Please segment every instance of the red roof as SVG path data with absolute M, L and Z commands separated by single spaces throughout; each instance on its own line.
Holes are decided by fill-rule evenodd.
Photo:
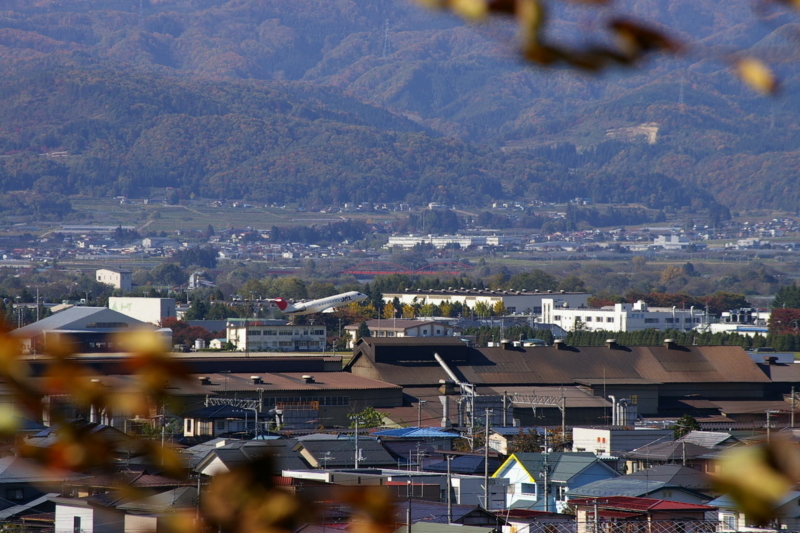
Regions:
M 592 498 L 582 498 L 570 500 L 570 503 L 583 506 L 593 506 L 597 504 L 599 508 L 626 511 L 685 511 L 689 510 L 706 511 L 716 510 L 717 508 L 703 505 L 648 498 L 620 496 L 612 496 L 614 497 Z

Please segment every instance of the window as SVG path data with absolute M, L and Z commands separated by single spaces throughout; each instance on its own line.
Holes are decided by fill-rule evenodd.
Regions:
M 655 323 L 659 323 L 659 319 L 657 318 L 645 318 L 644 321 L 645 323 L 649 323 L 651 324 Z
M 630 404 L 633 405 L 638 405 L 638 395 L 630 395 Z
M 553 319 L 557 321 L 560 321 L 561 320 L 561 316 L 559 315 L 554 315 Z
M 607 323 L 613 323 L 615 322 L 615 318 L 613 317 L 607 317 L 606 320 Z
M 584 321 L 589 322 L 593 321 L 591 316 L 586 316 L 586 320 Z
M 265 330 L 264 333 L 264 335 L 269 336 L 275 336 L 279 333 L 277 331 L 273 330 Z
M 671 318 L 665 318 L 665 323 L 669 324 L 673 323 L 673 319 Z
M 226 421 L 224 420 L 217 420 L 216 423 L 216 429 L 219 430 L 224 430 L 225 428 Z
M 81 533 L 81 517 L 79 516 L 74 516 L 73 519 L 73 532 L 76 533 Z
M 692 321 L 692 319 L 690 318 L 685 318 L 684 322 L 687 323 L 691 323 Z
M 522 494 L 528 494 L 533 495 L 537 494 L 536 485 L 535 483 L 521 483 L 521 490 Z
M 193 423 L 193 419 L 186 419 L 186 431 L 189 433 L 193 432 L 192 431 Z
M 23 489 L 7 489 L 6 494 L 6 499 L 11 500 L 22 500 L 23 498 Z
M 723 531 L 736 531 L 736 514 L 723 514 L 721 518 L 722 526 Z

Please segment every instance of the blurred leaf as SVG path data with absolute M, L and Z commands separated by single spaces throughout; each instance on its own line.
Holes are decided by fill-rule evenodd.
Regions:
M 609 28 L 614 32 L 618 39 L 620 48 L 625 55 L 632 59 L 638 59 L 641 55 L 653 51 L 661 51 L 673 53 L 677 53 L 681 48 L 678 42 L 668 37 L 659 31 L 626 19 L 616 18 L 609 23 Z
M 792 473 L 800 475 L 800 452 L 791 444 L 781 441 L 774 441 L 768 445 L 760 445 L 736 447 L 726 451 L 720 460 L 720 473 L 716 479 L 718 491 L 729 494 L 739 509 L 751 520 L 760 525 L 766 525 L 774 516 L 778 502 L 793 486 L 797 479 Z
M 450 0 L 450 4 L 451 8 L 455 13 L 464 18 L 471 21 L 481 21 L 485 19 L 488 13 L 488 6 L 484 0 Z
M 754 90 L 765 95 L 773 94 L 778 88 L 777 80 L 770 68 L 766 66 L 763 62 L 757 59 L 748 57 L 738 60 L 736 64 L 736 71 L 741 80 Z

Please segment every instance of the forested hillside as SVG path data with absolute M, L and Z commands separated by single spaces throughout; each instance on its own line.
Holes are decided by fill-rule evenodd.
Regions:
M 580 196 L 598 201 L 633 202 L 659 208 L 705 208 L 714 204 L 712 197 L 731 207 L 796 207 L 800 198 L 794 172 L 800 162 L 795 56 L 797 19 L 778 12 L 758 17 L 745 0 L 731 2 L 650 0 L 621 2 L 619 10 L 675 27 L 676 38 L 697 44 L 679 59 L 658 59 L 630 75 L 610 74 L 601 79 L 573 73 L 537 70 L 520 64 L 515 57 L 513 30 L 500 23 L 473 27 L 402 1 L 292 0 L 160 0 L 128 1 L 68 0 L 33 2 L 11 1 L 0 11 L 0 117 L 0 192 L 32 188 L 42 193 L 139 195 L 152 186 L 172 186 L 183 193 L 274 202 L 299 201 L 313 206 L 337 202 L 396 201 L 480 204 L 493 198 L 561 201 Z M 781 96 L 774 100 L 752 95 L 729 73 L 728 60 L 739 49 L 763 52 L 784 78 Z M 558 13 L 551 31 L 563 43 L 590 39 L 608 13 L 568 7 Z

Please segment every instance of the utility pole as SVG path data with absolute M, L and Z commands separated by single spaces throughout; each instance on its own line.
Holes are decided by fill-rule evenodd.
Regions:
M 407 489 L 407 501 L 408 505 L 407 510 L 407 533 L 411 533 L 412 529 L 412 502 L 410 488 L 411 490 L 411 478 L 407 482 L 408 491 Z
M 791 405 L 790 424 L 790 428 L 794 428 L 795 424 L 795 411 L 796 405 L 795 386 L 791 386 Z
M 354 416 L 355 424 L 355 434 L 354 436 L 355 448 L 354 465 L 355 469 L 359 469 L 359 449 L 358 445 L 359 431 L 359 418 Z
M 548 483 L 549 469 L 548 458 L 549 454 L 548 445 L 548 435 L 546 427 L 545 430 L 545 445 L 542 453 L 543 457 L 543 469 L 542 473 L 543 477 L 543 486 L 544 506 L 545 512 L 549 512 L 549 506 Z
M 417 428 L 421 428 L 422 415 L 421 410 L 422 410 L 422 406 L 426 404 L 428 402 L 425 400 L 418 400 L 418 423 Z
M 485 410 L 485 430 L 484 449 L 485 447 L 484 458 L 485 465 L 484 472 L 484 496 L 485 510 L 489 511 L 489 446 L 489 438 L 490 416 L 491 410 L 487 408 Z
M 447 473 L 447 523 L 450 524 L 452 523 L 452 478 L 451 465 L 452 455 L 446 453 Z

